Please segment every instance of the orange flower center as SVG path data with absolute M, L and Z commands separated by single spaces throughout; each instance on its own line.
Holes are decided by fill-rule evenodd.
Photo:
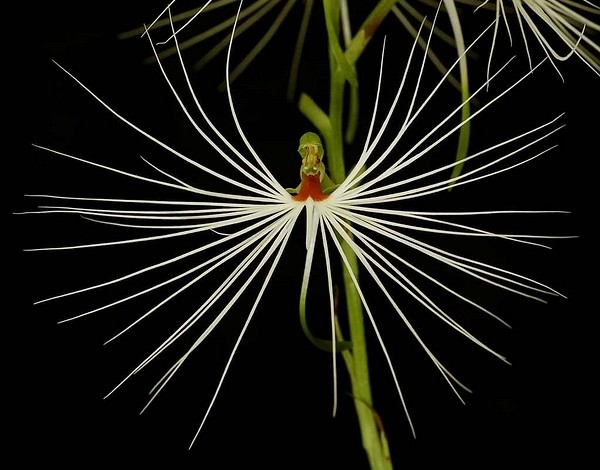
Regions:
M 323 193 L 321 187 L 320 178 L 320 174 L 312 175 L 308 175 L 303 173 L 301 182 L 300 191 L 295 195 L 292 198 L 297 201 L 306 201 L 309 197 L 316 201 L 321 201 L 329 197 L 328 195 Z

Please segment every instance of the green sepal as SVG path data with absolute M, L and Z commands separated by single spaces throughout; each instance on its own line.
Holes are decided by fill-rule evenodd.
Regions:
M 334 183 L 327 173 L 328 172 L 323 172 L 322 174 L 321 185 L 321 189 L 324 194 L 329 194 L 335 190 L 339 185 L 339 184 Z
M 323 194 L 330 194 L 336 190 L 340 185 L 338 184 L 332 184 L 332 185 L 325 188 L 324 189 L 322 184 L 322 190 Z

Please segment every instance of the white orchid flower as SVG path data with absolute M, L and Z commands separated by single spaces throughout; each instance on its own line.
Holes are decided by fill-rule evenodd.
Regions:
M 485 316 L 506 325 L 499 315 L 460 288 L 448 285 L 435 273 L 420 267 L 413 259 L 425 260 L 457 275 L 533 300 L 561 295 L 553 289 L 524 275 L 435 244 L 431 239 L 484 238 L 542 247 L 541 239 L 563 237 L 489 231 L 475 226 L 470 220 L 492 217 L 532 217 L 549 211 L 488 210 L 484 211 L 411 209 L 411 203 L 448 190 L 448 185 L 459 188 L 505 174 L 546 154 L 553 148 L 552 138 L 561 127 L 561 114 L 539 123 L 515 136 L 467 155 L 468 169 L 450 181 L 447 176 L 455 162 L 441 163 L 435 154 L 442 144 L 460 131 L 462 102 L 450 108 L 407 146 L 401 145 L 435 100 L 448 75 L 457 68 L 460 58 L 423 94 L 428 49 L 420 56 L 415 40 L 404 66 L 395 68 L 395 92 L 390 102 L 380 100 L 382 89 L 388 85 L 382 52 L 377 91 L 366 138 L 354 166 L 344 181 L 330 182 L 323 165 L 328 155 L 316 133 L 305 134 L 300 141 L 300 186 L 292 192 L 279 183 L 243 131 L 243 118 L 237 115 L 230 83 L 229 65 L 233 43 L 230 39 L 227 54 L 226 84 L 228 109 L 242 145 L 227 139 L 203 108 L 198 91 L 193 85 L 180 50 L 176 50 L 186 89 L 177 89 L 160 60 L 156 62 L 178 105 L 200 137 L 234 171 L 235 177 L 212 166 L 210 161 L 196 161 L 132 122 L 64 67 L 58 66 L 113 116 L 176 159 L 189 165 L 190 177 L 184 179 L 154 166 L 159 175 L 152 178 L 37 144 L 48 152 L 161 189 L 176 190 L 181 199 L 159 199 L 34 195 L 49 201 L 65 201 L 65 205 L 43 205 L 40 212 L 80 215 L 120 230 L 142 230 L 143 236 L 127 236 L 117 241 L 38 249 L 34 251 L 105 249 L 120 245 L 141 245 L 147 243 L 174 243 L 197 236 L 203 241 L 195 248 L 159 258 L 143 267 L 90 286 L 40 300 L 40 304 L 90 294 L 177 268 L 180 272 L 72 317 L 68 321 L 96 314 L 162 289 L 172 290 L 108 342 L 116 339 L 152 315 L 158 314 L 183 292 L 198 291 L 198 304 L 193 312 L 117 385 L 115 390 L 154 361 L 184 337 L 193 337 L 189 347 L 155 385 L 149 404 L 228 315 L 245 315 L 244 323 L 234 341 L 211 400 L 200 421 L 192 444 L 203 429 L 250 323 L 270 303 L 265 295 L 286 250 L 300 250 L 305 254 L 302 283 L 290 292 L 299 292 L 302 305 L 306 302 L 317 258 L 325 270 L 330 335 L 334 414 L 337 407 L 337 362 L 340 350 L 346 348 L 336 322 L 334 265 L 339 262 L 347 269 L 382 353 L 410 428 L 415 432 L 396 366 L 403 359 L 391 357 L 378 321 L 382 314 L 399 318 L 453 392 L 461 399 L 461 390 L 467 390 L 426 343 L 397 298 L 399 291 L 419 305 L 423 313 L 432 316 L 486 353 L 508 363 L 506 358 L 478 339 L 427 291 L 437 289 Z M 470 115 L 468 121 L 475 120 L 526 78 L 530 71 Z M 509 61 L 471 93 L 474 100 L 511 65 Z M 347 249 L 358 259 L 364 278 L 354 276 Z M 293 233 L 302 229 L 301 219 L 306 221 L 303 245 L 292 245 Z M 199 184 L 205 177 L 219 182 L 223 189 L 209 190 Z M 204 281 L 218 278 L 217 288 L 209 292 L 203 289 Z M 430 162 L 430 170 L 414 174 L 416 163 Z M 372 309 L 373 299 L 384 300 L 385 309 Z M 251 294 L 253 302 L 243 309 L 240 298 Z

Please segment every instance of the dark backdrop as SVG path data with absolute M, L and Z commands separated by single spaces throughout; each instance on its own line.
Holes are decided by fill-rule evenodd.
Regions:
M 96 463 L 142 467 L 165 461 L 172 468 L 365 468 L 347 383 L 341 371 L 338 417 L 331 419 L 330 356 L 313 348 L 300 332 L 296 310 L 303 251 L 287 255 L 236 357 L 217 402 L 193 450 L 187 449 L 245 316 L 242 308 L 232 313 L 212 339 L 193 356 L 151 407 L 139 417 L 151 387 L 177 356 L 175 352 L 136 377 L 105 401 L 101 398 L 150 352 L 165 332 L 193 305 L 193 295 L 168 309 L 162 316 L 106 347 L 101 344 L 127 325 L 145 305 L 136 303 L 58 326 L 57 322 L 102 303 L 103 293 L 34 306 L 31 302 L 116 276 L 154 256 L 154 249 L 44 253 L 22 252 L 24 248 L 68 244 L 110 236 L 111 231 L 70 215 L 9 215 L 10 237 L 7 302 L 3 310 L 10 326 L 3 331 L 9 347 L 5 357 L 9 446 L 22 462 L 38 461 L 67 468 L 86 468 Z M 577 240 L 551 242 L 553 250 L 502 247 L 490 255 L 562 291 L 569 299 L 553 298 L 546 305 L 495 292 L 488 300 L 514 327 L 510 331 L 493 322 L 471 319 L 473 328 L 514 363 L 508 367 L 442 329 L 429 334 L 439 355 L 474 391 L 461 406 L 397 320 L 381 321 L 407 396 L 419 438 L 413 440 L 377 345 L 371 346 L 376 405 L 384 418 L 397 468 L 427 468 L 436 465 L 488 468 L 500 463 L 575 461 L 585 455 L 588 431 L 583 430 L 592 412 L 591 379 L 595 369 L 592 322 L 598 310 L 591 294 L 596 277 L 595 248 L 590 242 L 595 195 L 593 166 L 598 157 L 598 77 L 575 60 L 560 65 L 566 83 L 547 65 L 474 125 L 473 147 L 485 145 L 566 112 L 565 127 L 554 140 L 559 146 L 543 158 L 508 175 L 432 200 L 451 210 L 476 208 L 567 209 L 571 214 L 529 220 L 517 227 L 526 231 L 581 235 Z M 37 2 L 7 16 L 13 31 L 4 43 L 10 54 L 4 65 L 9 112 L 4 154 L 13 211 L 33 210 L 38 203 L 23 194 L 52 194 L 138 197 L 147 188 L 29 146 L 35 143 L 122 168 L 149 172 L 139 155 L 164 163 L 164 154 L 113 117 L 51 62 L 57 60 L 109 103 L 156 136 L 195 157 L 216 159 L 180 113 L 155 65 L 142 62 L 151 52 L 146 39 L 118 40 L 115 35 L 152 19 L 166 2 L 108 2 L 98 3 Z M 310 126 L 285 99 L 285 82 L 301 8 L 295 8 L 284 29 L 233 86 L 237 109 L 247 135 L 278 178 L 287 186 L 297 185 L 296 141 Z M 233 139 L 235 135 L 223 94 L 216 91 L 225 66 L 222 57 L 193 77 L 205 106 Z M 312 64 L 301 68 L 300 81 L 316 99 L 327 96 L 327 59 L 314 52 Z M 401 64 L 411 38 L 389 17 L 388 34 L 389 87 L 394 88 L 393 64 Z M 372 99 L 382 35 L 377 35 L 359 66 L 362 90 Z M 484 43 L 473 69 L 473 82 L 480 84 L 490 41 Z M 321 22 L 313 23 L 308 46 L 322 43 L 324 36 Z M 371 110 L 367 97 L 357 139 L 360 144 Z M 492 18 L 482 14 L 467 31 L 471 36 Z M 190 64 L 203 55 L 203 45 L 188 50 Z M 522 51 L 518 46 L 496 53 L 499 64 L 503 56 Z M 528 66 L 522 56 L 515 65 L 514 77 Z M 451 57 L 452 49 L 441 44 L 439 52 Z M 177 77 L 176 61 L 165 62 Z M 510 83 L 512 71 L 498 85 Z M 252 42 L 240 39 L 240 49 Z

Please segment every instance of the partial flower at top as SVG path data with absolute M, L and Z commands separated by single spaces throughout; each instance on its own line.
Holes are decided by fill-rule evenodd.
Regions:
M 456 5 L 454 1 L 440 2 L 433 0 L 421 0 L 417 2 L 411 2 L 407 0 L 397 0 L 391 11 L 403 27 L 413 38 L 417 38 L 420 46 L 425 49 L 426 43 L 424 37 L 418 37 L 418 31 L 420 23 L 432 30 L 434 35 L 450 46 L 460 55 L 462 54 L 461 46 L 464 41 L 461 28 L 461 21 L 460 17 L 465 12 L 455 10 L 461 5 Z M 423 7 L 427 9 L 429 14 L 440 7 L 441 2 L 441 8 L 446 11 L 451 20 L 452 30 L 443 30 L 438 23 L 433 29 L 433 23 L 423 11 Z M 442 58 L 430 46 L 427 50 L 429 58 L 437 69 L 444 75 L 447 71 L 447 67 Z M 460 91 L 462 87 L 460 81 L 452 75 L 448 75 L 448 81 Z M 481 3 L 477 0 L 458 0 L 458 4 L 465 4 L 469 6 L 477 6 Z M 465 61 L 477 58 L 477 54 L 472 50 L 465 56 Z M 481 5 L 482 8 L 489 9 L 494 7 L 486 5 Z
M 528 39 L 532 33 L 560 76 L 557 61 L 564 61 L 574 55 L 600 76 L 600 44 L 597 40 L 600 29 L 600 7 L 587 0 L 580 1 L 570 0 L 496 0 L 496 23 L 489 60 L 491 64 L 493 51 L 497 43 L 497 34 L 501 17 L 506 27 L 511 43 L 513 42 L 511 24 L 513 20 L 510 15 L 508 2 L 512 5 L 525 45 L 530 67 L 534 62 Z M 490 0 L 486 0 L 481 5 L 487 5 Z
M 457 250 L 455 240 L 484 238 L 539 247 L 541 239 L 558 237 L 517 233 L 492 232 L 475 226 L 474 220 L 490 218 L 532 217 L 544 211 L 476 210 L 411 209 L 411 203 L 448 190 L 447 172 L 455 163 L 442 161 L 441 145 L 461 130 L 461 103 L 444 112 L 436 109 L 437 122 L 432 122 L 409 144 L 406 137 L 431 107 L 446 79 L 445 75 L 426 93 L 422 78 L 428 68 L 427 53 L 419 55 L 415 40 L 403 68 L 395 54 L 385 78 L 383 50 L 376 96 L 364 145 L 345 181 L 330 182 L 323 168 L 328 155 L 317 135 L 310 133 L 302 138 L 295 164 L 300 167 L 300 186 L 291 192 L 278 182 L 246 136 L 232 99 L 229 68 L 234 32 L 228 46 L 226 70 L 227 106 L 242 145 L 237 147 L 217 128 L 204 109 L 190 79 L 175 35 L 175 47 L 187 89 L 178 91 L 158 59 L 157 63 L 166 83 L 190 124 L 236 177 L 210 166 L 213 158 L 197 162 L 155 137 L 111 107 L 65 68 L 59 66 L 106 110 L 180 162 L 190 165 L 188 181 L 151 164 L 156 176 L 134 173 L 41 146 L 44 150 L 128 179 L 178 192 L 181 198 L 121 198 L 113 193 L 93 198 L 49 195 L 33 196 L 50 201 L 69 201 L 68 205 L 42 205 L 41 212 L 80 215 L 126 233 L 137 230 L 145 235 L 124 235 L 122 240 L 36 250 L 107 250 L 119 245 L 134 247 L 154 242 L 155 262 L 96 284 L 37 302 L 65 301 L 74 296 L 118 289 L 120 297 L 67 320 L 89 316 L 149 294 L 163 292 L 162 298 L 110 341 L 123 337 L 149 317 L 167 309 L 174 298 L 193 290 L 197 304 L 175 331 L 165 333 L 165 340 L 114 389 L 142 370 L 184 336 L 192 337 L 191 346 L 154 386 L 150 403 L 228 314 L 245 317 L 209 403 L 200 421 L 194 441 L 205 423 L 255 313 L 266 315 L 273 311 L 264 292 L 278 272 L 284 250 L 296 250 L 304 254 L 303 277 L 297 291 L 303 302 L 309 290 L 315 259 L 321 258 L 327 284 L 327 309 L 329 314 L 334 414 L 337 404 L 337 347 L 343 343 L 343 332 L 337 330 L 334 294 L 334 263 L 340 263 L 352 273 L 347 249 L 355 255 L 362 269 L 360 278 L 350 274 L 410 425 L 414 432 L 395 364 L 403 359 L 390 354 L 385 341 L 396 340 L 398 331 L 383 331 L 378 325 L 383 316 L 395 317 L 422 348 L 424 354 L 461 401 L 460 389 L 467 390 L 426 344 L 421 334 L 411 322 L 411 316 L 428 314 L 473 345 L 507 363 L 507 359 L 478 339 L 455 317 L 455 312 L 435 299 L 440 293 L 504 326 L 506 322 L 464 288 L 468 283 L 450 284 L 440 277 L 440 271 L 535 301 L 559 294 L 554 290 L 522 274 L 464 254 Z M 554 147 L 549 141 L 561 126 L 558 115 L 521 133 L 467 155 L 468 169 L 451 181 L 456 192 L 473 183 L 494 178 L 541 157 Z M 530 71 L 469 116 L 475 119 L 526 78 Z M 386 103 L 379 99 L 389 72 L 398 88 Z M 305 242 L 295 246 L 289 242 L 302 217 L 306 220 Z M 509 65 L 509 61 L 472 93 L 472 99 L 484 91 L 489 80 L 496 80 Z M 193 182 L 215 180 L 221 189 L 210 190 Z M 200 241 L 194 249 L 181 249 L 181 241 L 195 238 Z M 156 248 L 157 243 L 171 244 L 165 254 Z M 244 308 L 239 299 L 251 295 L 251 303 Z M 167 271 L 166 279 L 157 282 L 152 277 Z M 429 164 L 427 171 L 413 171 L 421 163 Z M 145 280 L 147 287 L 142 289 L 135 281 Z M 184 101 L 183 94 L 190 93 L 190 104 Z M 126 259 L 115 257 L 114 263 L 126 263 Z M 409 305 L 400 304 L 400 292 Z M 459 59 L 449 69 L 449 73 L 458 66 Z M 194 119 L 191 113 L 199 113 L 201 120 Z M 207 281 L 214 289 L 205 289 Z

